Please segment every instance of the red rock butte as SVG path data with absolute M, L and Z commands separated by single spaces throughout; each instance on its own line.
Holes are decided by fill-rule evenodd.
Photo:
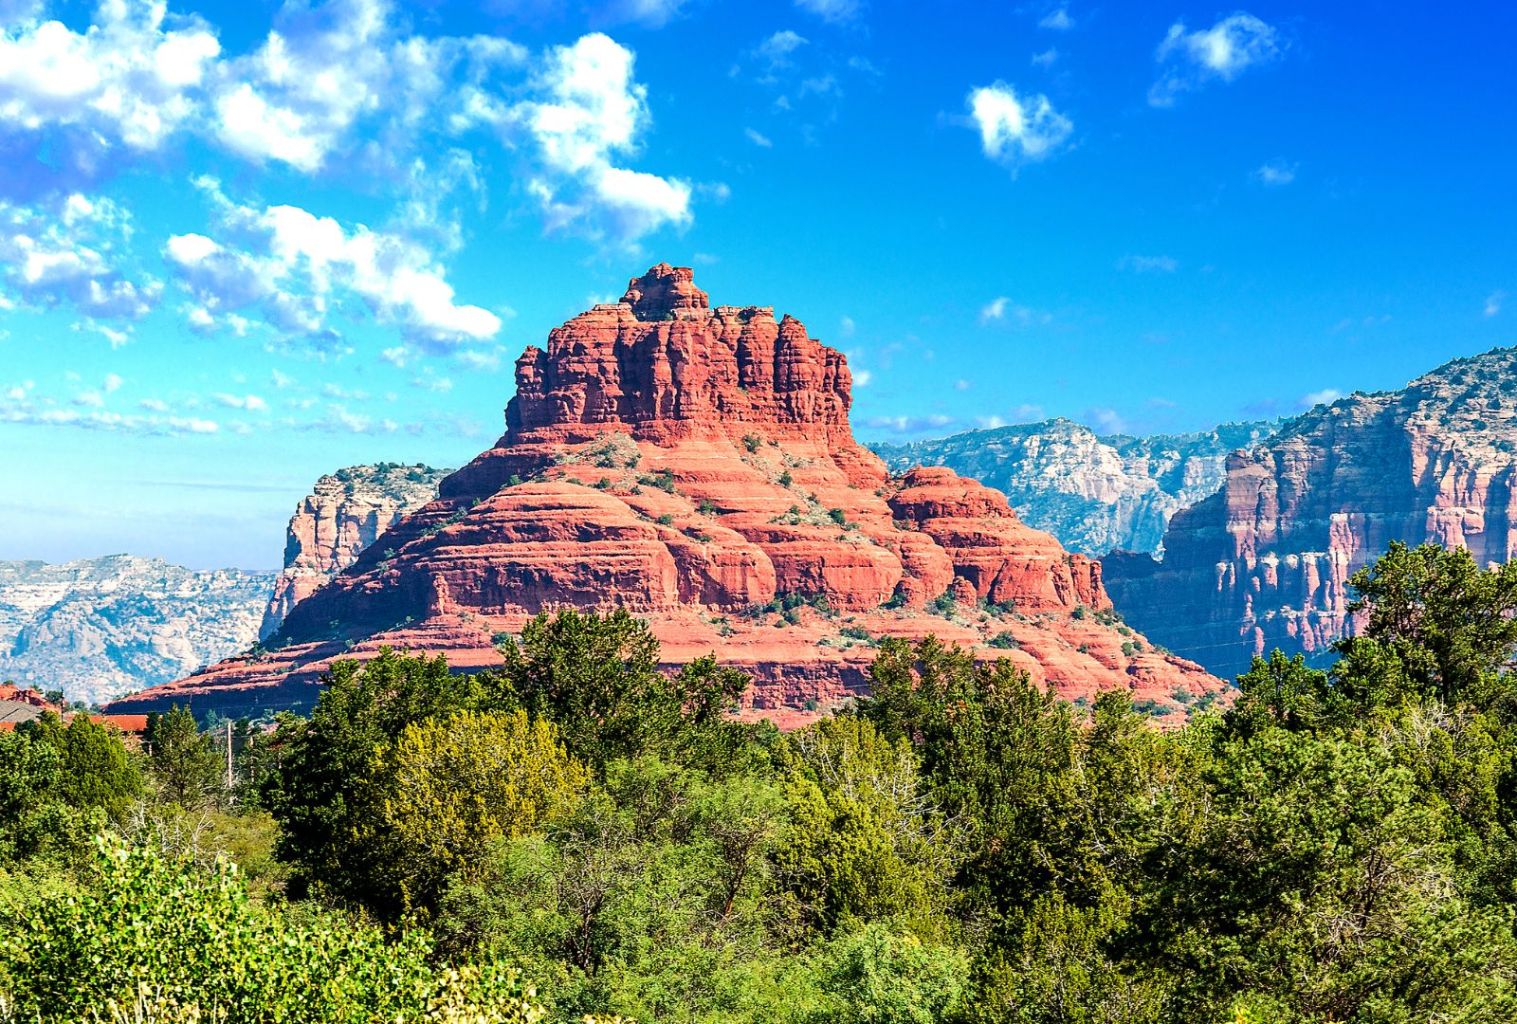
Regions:
M 1054 537 L 1022 524 L 1001 494 L 943 468 L 918 468 L 896 479 L 850 433 L 851 377 L 844 355 L 812 339 L 800 321 L 766 307 L 712 306 L 687 269 L 660 264 L 630 283 L 621 302 L 598 305 L 550 332 L 545 349 L 529 347 L 516 363 L 516 393 L 506 409 L 507 432 L 494 446 L 443 481 L 437 499 L 393 526 L 348 569 L 291 608 L 269 651 L 257 651 L 116 702 L 111 710 L 140 711 L 182 702 L 232 713 L 311 704 L 321 675 L 337 657 L 371 658 L 383 645 L 445 655 L 463 671 L 500 663 L 493 639 L 546 609 L 624 607 L 650 622 L 670 667 L 709 653 L 752 675 L 746 710 L 792 719 L 864 691 L 879 638 L 936 636 L 1012 662 L 1071 700 L 1119 687 L 1170 711 L 1225 686 L 1198 666 L 1160 652 L 1113 617 L 1097 561 L 1065 551 Z

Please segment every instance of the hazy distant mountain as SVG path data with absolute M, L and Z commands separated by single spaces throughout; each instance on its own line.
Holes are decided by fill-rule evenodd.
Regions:
M 1276 424 L 1261 422 L 1224 425 L 1207 432 L 1143 437 L 1099 435 L 1081 424 L 1062 418 L 1037 423 L 966 432 L 944 438 L 901 445 L 879 444 L 870 446 L 898 473 L 916 465 L 942 465 L 1003 491 L 1027 523 L 1055 535 L 1069 549 L 1098 556 L 1114 549 L 1159 552 L 1166 525 L 1175 512 L 1213 493 L 1223 481 L 1227 454 L 1260 441 L 1272 432 Z
M 259 621 L 274 580 L 274 573 L 236 570 L 193 571 L 158 559 L 118 555 L 59 564 L 28 561 L 0 561 L 0 677 L 41 689 L 61 688 L 70 699 L 100 702 L 147 685 L 167 681 L 247 647 L 256 639 Z

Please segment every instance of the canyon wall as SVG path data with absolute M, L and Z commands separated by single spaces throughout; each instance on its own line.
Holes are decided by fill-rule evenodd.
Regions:
M 1511 512 L 1512 477 L 1517 458 L 1517 349 L 1502 349 L 1442 366 L 1395 393 L 1358 394 L 1316 408 L 1288 422 L 1271 440 L 1228 458 L 1224 483 L 1216 493 L 1174 516 L 1164 537 L 1162 561 L 1143 554 L 1113 554 L 1103 560 L 1107 585 L 1129 621 L 1163 645 L 1225 677 L 1246 670 L 1252 657 L 1276 648 L 1321 662 L 1331 658 L 1330 645 L 1355 627 L 1348 614 L 1350 575 L 1382 554 L 1393 540 L 1467 547 L 1483 565 L 1508 561 L 1517 543 Z

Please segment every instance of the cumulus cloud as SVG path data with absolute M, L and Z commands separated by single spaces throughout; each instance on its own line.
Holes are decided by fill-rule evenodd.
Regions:
M 1272 62 L 1283 53 L 1284 43 L 1277 29 L 1251 14 L 1238 12 L 1221 20 L 1208 29 L 1188 31 L 1183 21 L 1174 22 L 1156 52 L 1156 61 L 1166 67 L 1161 77 L 1150 89 L 1148 98 L 1151 105 L 1162 108 L 1172 105 L 1179 94 L 1214 80 L 1230 82 L 1249 68 Z
M 224 146 L 252 160 L 276 160 L 305 172 L 321 168 L 334 152 L 347 148 L 355 125 L 365 123 L 382 143 L 402 140 L 406 133 L 460 116 L 493 69 L 523 64 L 527 51 L 505 39 L 487 36 L 433 38 L 402 34 L 391 20 L 392 6 L 387 0 L 332 0 L 320 6 L 289 5 L 256 51 L 226 62 L 211 102 L 211 129 Z M 462 78 L 462 88 L 454 87 L 455 77 Z
M 199 233 L 170 237 L 163 253 L 180 280 L 212 318 L 254 305 L 261 306 L 272 323 L 287 333 L 321 338 L 333 335 L 327 319 L 333 302 L 351 294 L 379 321 L 397 327 L 409 342 L 441 348 L 491 338 L 501 329 L 499 316 L 479 306 L 458 304 L 444 271 L 425 249 L 401 237 L 356 226 L 349 230 L 333 218 L 317 216 L 299 207 L 283 205 L 258 209 L 233 203 L 215 192 L 225 243 Z
M 213 400 L 224 407 L 253 412 L 268 412 L 268 406 L 264 399 L 256 395 L 241 395 L 226 393 L 217 393 L 212 396 Z
M 871 370 L 864 369 L 853 372 L 853 386 L 860 388 L 867 387 L 872 381 L 873 374 Z
M 1105 435 L 1123 434 L 1127 432 L 1127 425 L 1125 419 L 1114 409 L 1107 407 L 1096 407 L 1085 411 L 1083 418 L 1098 434 Z
M 393 185 L 424 178 L 404 216 L 457 233 L 456 218 L 440 218 L 434 196 L 463 184 L 480 187 L 452 155 L 435 169 L 418 158 L 419 138 L 491 128 L 515 151 L 533 150 L 526 193 L 542 205 L 553 228 L 573 221 L 623 241 L 663 226 L 689 224 L 692 188 L 686 181 L 632 169 L 626 165 L 650 119 L 645 88 L 632 79 L 633 52 L 598 32 L 534 58 L 526 48 L 499 36 L 427 36 L 406 31 L 392 0 L 345 0 L 285 4 L 267 34 L 243 55 L 224 55 L 214 27 L 198 16 L 171 16 L 164 0 L 103 0 L 88 27 L 76 32 L 61 23 L 27 15 L 0 29 L 0 195 L 35 197 L 101 177 L 125 155 L 160 149 L 175 133 L 203 137 L 254 163 L 276 163 L 304 172 L 376 173 Z M 620 0 L 615 6 L 626 19 L 652 25 L 678 13 L 683 0 Z
M 663 226 L 685 226 L 693 220 L 690 206 L 692 187 L 688 182 L 618 166 L 622 158 L 636 151 L 638 138 L 650 121 L 645 87 L 633 79 L 634 53 L 603 34 L 593 33 L 550 51 L 533 83 L 541 98 L 522 102 L 495 117 L 502 127 L 525 130 L 537 146 L 546 172 L 529 180 L 528 192 L 540 202 L 551 228 L 577 225 L 596 235 L 627 243 Z
M 1265 164 L 1256 169 L 1253 173 L 1254 180 L 1267 187 L 1279 187 L 1287 185 L 1293 182 L 1296 176 L 1296 165 L 1288 163 L 1282 160 L 1277 160 Z
M 1059 52 L 1056 48 L 1049 48 L 1049 49 L 1036 53 L 1031 57 L 1030 61 L 1032 65 L 1045 68 L 1050 67 L 1058 60 Z
M 215 65 L 221 46 L 211 29 L 197 17 L 179 17 L 169 20 L 164 0 L 102 0 L 91 23 L 83 32 L 75 32 L 59 21 L 22 17 L 0 32 L 0 123 L 28 131 L 57 126 L 77 130 L 79 141 L 91 139 L 102 145 L 118 143 L 136 150 L 153 150 L 196 112 L 195 94 Z
M 1489 295 L 1486 299 L 1483 306 L 1483 315 L 1488 318 L 1493 317 L 1499 314 L 1506 296 L 1505 291 L 1497 290 Z
M 1046 96 L 1040 94 L 1020 96 L 1010 85 L 999 81 L 989 86 L 973 89 L 967 101 L 971 117 L 980 134 L 984 153 L 988 157 L 1013 168 L 1023 163 L 1042 160 L 1055 152 L 1066 143 L 1074 129 L 1069 119 L 1055 110 Z
M 772 148 L 773 144 L 771 139 L 751 127 L 745 129 L 745 137 L 752 143 L 762 148 Z
M 125 251 L 132 229 L 129 214 L 111 201 L 75 193 L 34 205 L 14 205 L 0 200 L 0 279 L 4 279 L 26 304 L 43 309 L 68 304 L 94 319 L 138 319 L 154 308 L 162 285 L 145 274 L 133 281 L 120 266 L 129 259 Z

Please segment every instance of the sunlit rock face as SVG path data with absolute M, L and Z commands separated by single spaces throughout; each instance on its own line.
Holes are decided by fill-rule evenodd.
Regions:
M 1316 408 L 1286 424 L 1272 440 L 1230 457 L 1223 485 L 1209 498 L 1175 515 L 1165 536 L 1162 562 L 1145 556 L 1116 555 L 1105 558 L 1106 582 L 1127 618 L 1155 640 L 1225 676 L 1246 670 L 1252 657 L 1276 648 L 1322 660 L 1335 640 L 1351 631 L 1349 576 L 1381 555 L 1393 540 L 1467 547 L 1481 564 L 1506 562 L 1517 544 L 1511 502 L 1513 471 L 1517 461 L 1517 349 L 1502 349 L 1446 364 L 1396 392 L 1356 395 Z
M 843 354 L 810 337 L 801 322 L 767 307 L 711 305 L 687 269 L 661 264 L 632 280 L 621 302 L 595 306 L 552 331 L 544 348 L 529 347 L 519 360 L 503 438 L 441 483 L 438 498 L 398 522 L 343 572 L 290 609 L 266 656 L 238 659 L 118 703 L 121 709 L 159 707 L 175 700 L 250 708 L 311 700 L 314 684 L 335 656 L 368 657 L 385 645 L 442 653 L 463 670 L 500 663 L 492 638 L 553 607 L 627 608 L 649 621 L 671 666 L 711 652 L 754 677 L 744 703 L 757 710 L 817 710 L 864 691 L 879 636 L 939 636 L 1015 662 L 1039 681 L 1074 699 L 1121 686 L 1168 710 L 1220 689 L 1222 684 L 1195 665 L 1163 654 L 1112 619 L 1099 564 L 1023 523 L 1000 493 L 944 469 L 921 469 L 898 478 L 854 439 L 849 424 L 851 377 Z

